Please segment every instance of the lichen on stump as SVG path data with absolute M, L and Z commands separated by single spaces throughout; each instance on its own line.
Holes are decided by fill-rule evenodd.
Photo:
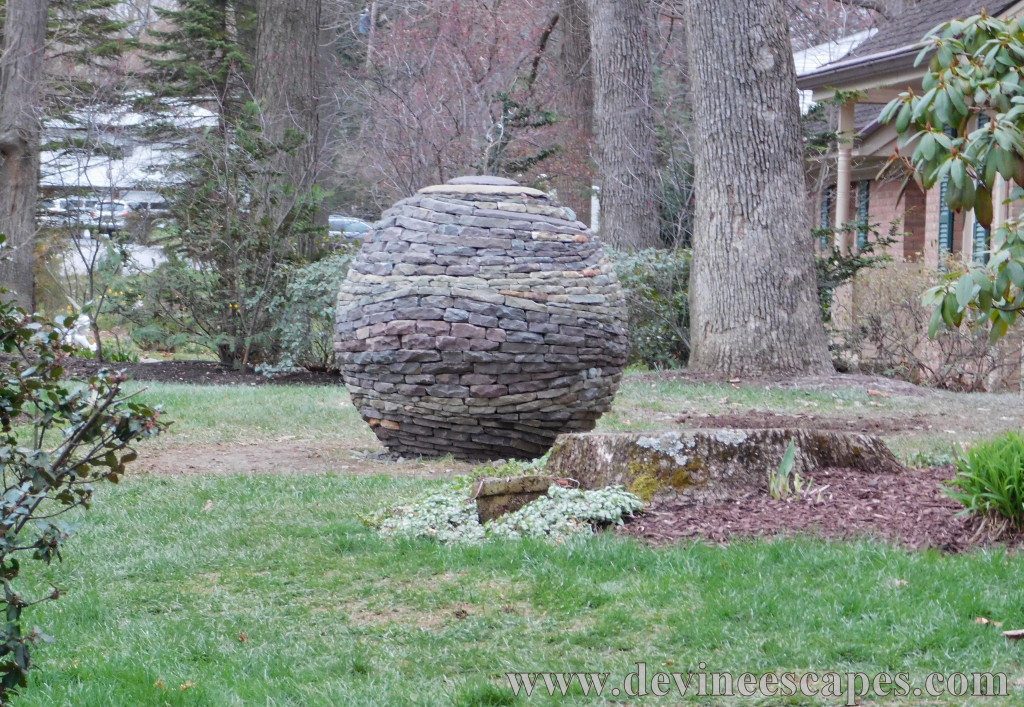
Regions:
M 498 177 L 467 177 L 423 189 L 386 211 L 357 254 L 339 295 L 335 347 L 344 380 L 361 415 L 388 449 L 406 455 L 452 455 L 468 459 L 535 458 L 548 450 L 560 433 L 590 430 L 609 407 L 621 377 L 628 350 L 623 293 L 598 241 L 569 209 L 555 204 L 546 193 Z
M 619 483 L 646 500 L 667 495 L 702 501 L 720 500 L 751 491 L 768 490 L 768 474 L 777 469 L 791 440 L 796 448 L 794 471 L 803 475 L 817 468 L 840 467 L 880 473 L 896 473 L 904 469 L 881 439 L 873 435 L 799 429 L 705 429 L 646 433 L 608 433 L 570 434 L 560 438 L 549 456 L 546 469 L 548 473 L 577 479 L 584 488 L 600 488 Z

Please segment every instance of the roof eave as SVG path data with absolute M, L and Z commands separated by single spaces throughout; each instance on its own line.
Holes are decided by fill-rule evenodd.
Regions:
M 856 90 L 871 85 L 882 85 L 895 76 L 903 76 L 909 73 L 924 73 L 924 67 L 917 68 L 915 72 L 914 61 L 924 43 L 920 43 L 872 55 L 839 61 L 798 77 L 797 84 L 800 89 L 814 91 L 816 99 L 823 88 L 831 92 L 835 89 L 846 90 Z

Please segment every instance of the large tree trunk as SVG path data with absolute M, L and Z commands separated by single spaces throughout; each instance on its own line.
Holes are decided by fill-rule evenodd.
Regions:
M 563 86 L 561 112 L 564 118 L 564 150 L 554 158 L 559 173 L 554 180 L 560 200 L 575 211 L 580 220 L 590 224 L 591 195 L 595 177 L 591 154 L 593 138 L 594 91 L 591 64 L 590 23 L 585 0 L 561 0 L 559 9 L 562 41 L 559 59 L 561 78 Z
M 235 30 L 239 46 L 251 64 L 245 76 L 248 90 L 254 90 L 255 72 L 255 62 L 258 49 L 259 29 L 259 13 L 258 0 L 234 0 L 234 16 Z
M 691 277 L 691 368 L 729 375 L 824 373 L 832 370 L 817 294 L 801 152 L 797 87 L 783 1 L 720 0 L 716 3 L 686 0 L 691 88 L 697 139 L 695 187 L 697 198 Z
M 7 0 L 3 33 L 3 52 L 0 58 L 0 233 L 6 234 L 10 248 L 8 262 L 0 261 L 0 284 L 12 290 L 17 302 L 28 311 L 34 306 L 34 253 L 36 229 L 35 218 L 39 183 L 41 124 L 39 112 L 48 7 L 48 0 Z
M 660 245 L 656 196 L 655 135 L 652 103 L 652 40 L 655 4 L 646 0 L 587 0 L 590 19 L 595 106 L 594 115 L 597 163 L 601 188 L 600 234 L 605 242 L 618 247 L 641 248 Z
M 291 145 L 288 150 L 279 154 L 271 167 L 271 179 L 286 181 L 291 198 L 281 199 L 270 212 L 271 222 L 280 228 L 286 226 L 308 203 L 311 189 L 317 180 L 321 165 L 321 96 L 325 86 L 322 77 L 322 42 L 321 0 L 266 0 L 259 3 L 258 36 L 255 66 L 255 92 L 264 114 L 264 137 L 279 145 Z M 310 255 L 311 243 L 305 237 L 298 247 L 305 255 Z

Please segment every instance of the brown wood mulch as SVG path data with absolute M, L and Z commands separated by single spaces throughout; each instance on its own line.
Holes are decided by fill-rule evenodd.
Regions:
M 819 415 L 808 413 L 784 414 L 767 411 L 750 410 L 740 412 L 720 414 L 693 412 L 686 412 L 676 418 L 676 422 L 688 428 L 712 429 L 762 429 L 785 428 L 808 429 L 824 431 L 878 434 L 886 434 L 904 431 L 923 431 L 933 429 L 934 425 L 930 419 L 920 414 L 902 417 L 882 417 L 865 414 L 855 414 L 847 416 Z
M 946 552 L 958 552 L 993 543 L 993 536 L 974 519 L 961 515 L 962 507 L 943 493 L 942 487 L 954 474 L 953 467 L 938 467 L 895 474 L 863 472 L 850 469 L 825 469 L 809 474 L 812 490 L 799 498 L 775 501 L 765 492 L 752 492 L 740 498 L 706 504 L 671 499 L 657 500 L 641 514 L 621 528 L 620 532 L 657 545 L 692 539 L 723 543 L 742 538 L 806 535 L 829 539 L 875 538 L 911 549 L 936 548 Z M 1013 533 L 999 538 L 998 542 L 1017 549 L 1024 543 L 1024 534 Z

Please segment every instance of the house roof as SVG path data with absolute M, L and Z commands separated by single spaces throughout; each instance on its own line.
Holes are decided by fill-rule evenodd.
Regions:
M 793 54 L 796 73 L 800 76 L 811 73 L 828 64 L 844 58 L 875 33 L 876 29 L 869 29 L 847 36 L 798 51 Z M 806 114 L 814 104 L 811 90 L 800 90 L 800 103 L 801 113 Z
M 905 47 L 920 45 L 926 34 L 940 24 L 953 18 L 965 18 L 979 13 L 984 9 L 994 15 L 999 14 L 1014 4 L 1016 0 L 919 0 L 915 2 L 909 2 L 901 13 L 882 25 L 877 33 L 862 44 L 853 52 L 853 56 L 865 57 Z
M 803 89 L 816 89 L 828 86 L 842 87 L 848 83 L 868 76 L 910 69 L 926 34 L 944 21 L 971 16 L 985 10 L 994 15 L 1002 15 L 1021 0 L 918 0 L 908 4 L 902 12 L 881 26 L 878 31 L 845 57 L 825 65 L 798 78 L 798 85 Z

